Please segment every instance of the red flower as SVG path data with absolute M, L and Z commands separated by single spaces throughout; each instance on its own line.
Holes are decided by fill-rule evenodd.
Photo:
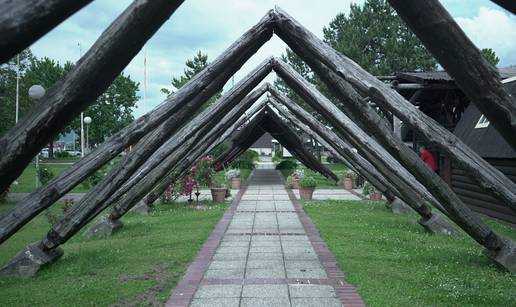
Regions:
M 222 170 L 223 167 L 222 166 L 220 163 L 218 163 L 215 165 L 215 169 L 217 172 Z
M 193 166 L 190 171 L 193 173 L 195 173 L 197 171 L 197 167 L 195 166 Z

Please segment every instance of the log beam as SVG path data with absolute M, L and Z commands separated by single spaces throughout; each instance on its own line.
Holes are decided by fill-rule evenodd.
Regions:
M 0 38 L 0 63 L 4 63 L 29 46 L 59 24 L 91 2 L 93 0 L 77 0 L 73 1 L 65 0 L 31 0 L 33 1 L 21 0 L 16 1 L 10 0 L 0 0 L 0 6 L 2 9 L 0 13 Z
M 505 89 L 502 84 L 497 70 L 482 55 L 480 51 L 467 36 L 444 7 L 438 0 L 414 0 L 409 2 L 401 0 L 387 0 L 403 20 L 450 75 L 454 78 L 455 82 L 482 113 L 511 146 L 516 151 L 516 101 Z
M 373 97 L 377 103 L 383 103 L 383 107 L 408 124 L 431 144 L 453 159 L 460 167 L 466 171 L 473 180 L 493 195 L 499 198 L 512 209 L 516 211 L 516 185 L 502 173 L 484 160 L 457 137 L 420 111 L 389 86 L 371 75 L 357 64 L 350 59 L 331 48 L 287 14 L 276 7 L 276 27 L 275 32 L 285 41 L 307 62 L 311 59 L 319 61 L 328 69 L 338 76 L 338 79 L 347 81 L 362 94 Z
M 97 97 L 102 94 L 132 59 L 141 49 L 145 43 L 173 13 L 183 1 L 155 0 L 140 0 L 132 3 L 102 34 L 93 45 L 66 76 L 51 87 L 32 109 L 30 113 L 25 116 L 10 130 L 0 138 L 0 191 L 5 191 L 8 187 L 21 173 L 41 149 L 50 142 L 82 111 L 95 102 Z

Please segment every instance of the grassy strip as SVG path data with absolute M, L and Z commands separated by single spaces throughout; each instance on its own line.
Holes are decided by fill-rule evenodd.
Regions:
M 62 246 L 66 254 L 58 262 L 43 270 L 35 277 L 27 280 L 9 279 L 0 279 L 0 298 L 3 306 L 61 306 L 94 305 L 108 305 L 114 303 L 125 305 L 129 302 L 141 305 L 148 305 L 165 301 L 170 296 L 171 290 L 177 283 L 189 263 L 198 251 L 221 216 L 226 206 L 220 204 L 214 205 L 210 205 L 207 211 L 198 211 L 186 208 L 179 204 L 161 204 L 148 216 L 133 215 L 129 214 L 123 218 L 124 227 L 112 237 L 87 239 L 78 235 Z M 28 243 L 41 239 L 50 226 L 44 215 L 40 215 L 0 247 L 0 265 L 4 265 L 21 249 Z M 0 204 L 0 212 L 7 209 L 14 204 Z M 54 208 L 55 212 L 61 208 Z
M 337 258 L 340 267 L 346 274 L 348 281 L 354 285 L 368 306 L 513 306 L 516 301 L 516 276 L 498 268 L 486 257 L 482 254 L 482 248 L 466 234 L 456 237 L 426 234 L 418 224 L 416 215 L 395 215 L 387 211 L 381 202 L 355 201 L 322 201 L 305 203 L 304 208 L 317 226 L 322 237 Z M 516 229 L 486 219 L 487 223 L 496 231 L 505 236 L 516 239 Z

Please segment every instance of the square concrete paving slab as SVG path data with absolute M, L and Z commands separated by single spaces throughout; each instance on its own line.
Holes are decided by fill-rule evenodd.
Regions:
M 206 279 L 211 278 L 226 279 L 230 279 L 243 278 L 244 276 L 244 271 L 246 271 L 242 268 L 243 269 L 208 269 L 205 274 L 204 277 Z
M 216 252 L 217 253 L 223 253 L 242 254 L 247 254 L 249 247 L 247 246 L 232 246 L 230 247 L 219 247 Z
M 194 296 L 194 298 L 240 298 L 242 290 L 242 285 L 204 285 L 199 287 Z
M 320 268 L 287 268 L 286 270 L 287 274 L 287 278 L 312 279 L 326 279 L 327 275 L 324 269 Z
M 336 294 L 335 290 L 333 286 L 325 285 L 316 285 L 299 284 L 295 285 L 289 285 L 290 298 L 295 298 L 336 298 Z
M 252 253 L 281 253 L 282 251 L 282 249 L 280 245 L 278 244 L 274 246 L 267 246 L 251 247 L 251 249 L 249 251 Z
M 283 258 L 283 254 L 281 253 L 249 253 L 248 260 L 248 261 L 259 260 L 282 260 Z
M 273 241 L 252 241 L 251 244 L 251 249 L 265 247 L 277 247 L 281 248 L 281 244 L 279 240 L 275 240 Z
M 241 301 L 240 307 L 286 307 L 291 306 L 288 297 L 283 297 L 285 298 L 242 298 Z
M 343 307 L 342 303 L 338 299 L 334 298 L 292 298 L 291 301 L 291 306 L 294 307 Z
M 210 264 L 208 268 L 209 269 L 242 269 L 246 267 L 246 260 L 226 260 L 228 261 L 220 260 L 213 260 Z
M 242 296 L 243 298 L 248 297 L 260 298 L 271 297 L 279 297 L 288 298 L 289 292 L 288 285 L 243 285 Z
M 245 276 L 245 278 L 285 278 L 285 271 L 281 265 L 281 269 L 276 268 L 272 268 L 256 269 L 250 268 L 246 269 Z
M 267 236 L 252 236 L 252 240 L 253 244 L 255 242 L 274 241 L 278 241 L 279 242 L 280 237 L 277 235 L 271 235 Z
M 251 260 L 247 261 L 246 268 L 249 269 L 279 269 L 284 270 L 284 263 L 282 259 L 277 259 L 275 260 Z
M 282 242 L 289 241 L 303 241 L 310 242 L 308 238 L 308 236 L 302 235 L 297 235 L 293 236 L 281 236 L 281 240 Z
M 239 305 L 240 299 L 238 298 L 199 298 L 197 299 L 193 299 L 191 304 L 189 305 L 192 307 L 238 307 Z
M 224 253 L 215 253 L 215 254 L 212 259 L 215 260 L 223 261 L 228 260 L 234 261 L 235 260 L 245 260 L 247 257 L 247 253 L 238 254 Z
M 300 260 L 285 260 L 285 265 L 287 269 L 292 269 L 296 268 L 300 269 L 313 268 L 321 268 L 322 270 L 322 266 L 319 260 L 310 260 L 306 261 Z
M 248 242 L 251 240 L 251 236 L 249 235 L 227 235 L 222 238 L 222 242 L 227 242 L 244 241 Z
M 225 247 L 248 247 L 250 243 L 247 241 L 222 241 L 219 246 L 220 248 Z

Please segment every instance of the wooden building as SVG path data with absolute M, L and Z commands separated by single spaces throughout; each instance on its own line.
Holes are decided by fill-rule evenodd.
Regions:
M 489 122 L 455 84 L 454 80 L 445 72 L 439 71 L 435 72 L 398 72 L 392 82 L 392 86 L 408 99 L 422 111 L 440 123 L 451 131 L 482 157 L 516 183 L 516 151 L 509 145 Z M 446 156 L 434 151 L 440 162 L 440 174 L 462 200 L 474 210 L 509 223 L 516 225 L 516 214 L 497 199 L 487 193 L 467 176 L 457 165 L 451 163 Z M 499 69 L 502 82 L 511 95 L 516 97 L 516 67 Z M 402 125 L 401 131 L 402 137 L 405 142 L 413 143 L 416 151 L 421 140 L 418 136 L 413 134 L 410 128 Z

